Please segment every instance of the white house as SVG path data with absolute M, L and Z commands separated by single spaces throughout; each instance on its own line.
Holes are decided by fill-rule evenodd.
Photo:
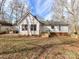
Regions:
M 48 23 L 41 21 L 40 21 L 35 17 L 33 15 L 29 13 L 27 13 L 24 17 L 17 22 L 18 30 L 19 30 L 19 34 L 24 35 L 31 35 L 29 36 L 34 35 L 40 35 L 42 31 L 43 32 L 69 32 L 69 25 L 67 23 L 63 22 L 52 22 L 54 23 L 50 22 L 46 22 Z
M 17 22 L 19 33 L 19 34 L 24 35 L 39 35 L 40 34 L 39 30 L 40 32 L 40 22 L 33 16 L 29 13 L 27 13 L 22 19 Z

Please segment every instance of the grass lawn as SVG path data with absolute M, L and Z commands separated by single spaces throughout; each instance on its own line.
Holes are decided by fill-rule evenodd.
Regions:
M 16 37 L 10 36 L 12 37 L 8 36 L 0 36 L 0 59 L 78 59 L 79 57 L 79 40 L 78 39 L 74 39 L 69 37 L 60 37 L 46 38 L 41 38 L 35 37 L 37 38 L 33 37 Z

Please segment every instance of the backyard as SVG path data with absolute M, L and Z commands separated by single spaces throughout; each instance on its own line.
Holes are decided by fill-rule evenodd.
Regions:
M 0 59 L 79 59 L 79 40 L 77 39 L 72 38 L 65 36 L 59 37 L 61 36 L 57 37 L 45 38 L 36 37 L 32 37 L 20 36 L 12 36 L 6 35 L 8 36 L 4 35 L 1 35 L 0 38 Z

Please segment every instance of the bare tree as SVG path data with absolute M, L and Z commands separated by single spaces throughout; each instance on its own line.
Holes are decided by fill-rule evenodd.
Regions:
M 10 16 L 10 17 L 13 16 L 14 15 L 16 20 L 18 19 L 18 14 L 19 16 L 18 12 L 20 5 L 19 7 L 19 3 L 18 0 L 13 0 L 10 5 L 11 5 L 11 11 L 12 9 Z M 13 15 L 12 15 L 12 14 L 13 14 Z
M 78 21 L 79 17 L 79 3 L 78 5 L 79 1 L 79 0 L 70 0 L 69 3 L 68 1 L 66 5 L 65 3 L 65 7 L 70 17 L 68 18 L 71 19 L 72 31 L 73 33 L 77 34 L 78 31 L 77 30 Z
M 79 3 L 78 5 L 79 1 L 79 0 L 55 0 L 55 3 L 53 8 L 54 12 L 54 15 L 53 15 L 55 19 L 57 19 L 66 21 L 66 20 L 69 21 L 70 21 L 71 25 L 70 23 L 72 31 L 72 32 L 77 34 L 77 28 L 79 16 Z M 68 19 L 69 20 L 67 20 L 67 19 Z
M 55 0 L 53 6 L 53 10 L 54 16 L 53 14 L 54 19 L 60 21 L 61 19 L 62 21 L 62 19 L 64 16 L 63 12 L 64 14 L 64 5 L 63 7 L 64 4 L 62 0 Z M 58 19 L 59 19 L 59 20 L 58 20 Z
M 19 2 L 19 0 L 14 0 L 10 2 L 10 7 L 11 13 L 10 14 L 10 18 L 13 19 L 13 18 L 17 21 L 24 16 L 24 15 L 27 11 L 26 12 L 27 9 L 26 4 L 22 3 L 24 2 Z
M 4 20 L 4 8 L 6 0 L 0 0 L 0 16 L 1 20 Z

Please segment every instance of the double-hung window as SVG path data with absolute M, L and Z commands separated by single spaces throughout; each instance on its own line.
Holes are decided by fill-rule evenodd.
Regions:
M 59 25 L 59 31 L 61 31 L 61 25 Z
M 32 24 L 31 27 L 31 31 L 36 31 L 36 24 Z
M 54 26 L 51 26 L 52 29 L 54 29 Z
M 23 24 L 22 27 L 22 31 L 28 30 L 28 25 L 27 24 Z

